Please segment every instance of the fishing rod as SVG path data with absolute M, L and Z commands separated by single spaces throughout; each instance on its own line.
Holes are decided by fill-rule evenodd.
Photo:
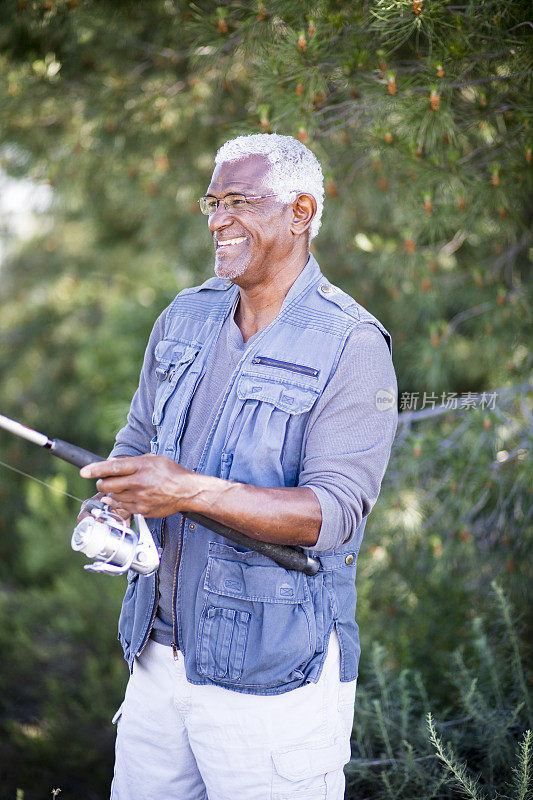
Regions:
M 92 498 L 83 505 L 88 514 L 75 528 L 71 540 L 71 547 L 95 560 L 92 564 L 85 565 L 85 569 L 112 574 L 122 574 L 131 569 L 145 575 L 152 575 L 160 565 L 160 552 L 156 547 L 143 515 L 133 514 L 136 530 L 131 527 L 121 518 L 111 513 L 107 505 Z M 259 552 L 286 569 L 300 571 L 311 577 L 320 570 L 320 562 L 296 548 L 257 540 L 217 521 L 196 513 L 185 513 L 187 518 L 243 547 Z M 47 450 L 53 455 L 79 468 L 106 459 L 69 442 L 56 438 L 52 439 L 18 422 L 0 414 L 0 427 Z

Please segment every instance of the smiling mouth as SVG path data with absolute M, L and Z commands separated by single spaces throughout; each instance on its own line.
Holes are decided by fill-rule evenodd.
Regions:
M 216 249 L 222 248 L 231 247 L 230 246 L 239 244 L 245 241 L 247 237 L 237 237 L 232 239 L 222 240 L 218 240 L 216 243 Z

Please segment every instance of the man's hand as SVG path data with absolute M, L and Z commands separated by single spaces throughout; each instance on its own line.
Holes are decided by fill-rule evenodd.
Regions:
M 83 502 L 77 520 L 78 525 L 85 517 L 90 516 L 90 512 L 86 511 L 86 505 L 91 501 L 101 501 L 106 495 L 100 491 Z M 114 514 L 116 514 L 124 519 L 129 524 L 131 516 L 130 512 L 124 508 L 115 505 L 112 510 Z
M 85 478 L 97 478 L 98 498 L 105 498 L 111 511 L 123 514 L 139 513 L 144 516 L 157 518 L 169 516 L 179 511 L 187 511 L 187 502 L 195 493 L 195 473 L 186 469 L 177 463 L 163 456 L 147 454 L 140 456 L 113 458 L 83 467 L 80 471 L 80 475 Z
M 148 455 L 114 458 L 89 465 L 79 470 L 83 478 L 97 478 L 97 488 L 109 502 L 110 510 L 124 509 L 128 512 L 156 518 L 169 516 L 178 512 L 193 512 L 207 516 L 250 536 L 268 542 L 312 547 L 318 539 L 322 518 L 320 504 L 314 492 L 309 487 L 288 487 L 274 488 L 253 486 L 196 473 L 163 456 Z

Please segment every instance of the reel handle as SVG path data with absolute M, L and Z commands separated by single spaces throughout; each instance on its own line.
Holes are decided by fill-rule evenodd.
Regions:
M 103 504 L 98 501 L 91 498 L 84 503 L 84 511 L 90 513 L 94 510 L 107 510 L 104 504 Z M 92 463 L 94 462 L 89 462 Z

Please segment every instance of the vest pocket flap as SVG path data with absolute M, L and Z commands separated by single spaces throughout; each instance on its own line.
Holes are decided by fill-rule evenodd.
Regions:
M 163 339 L 157 343 L 154 353 L 156 359 L 160 362 L 162 367 L 173 367 L 177 365 L 190 363 L 195 357 L 200 349 L 198 345 L 188 343 L 175 340 Z M 158 378 L 164 379 L 158 372 Z
M 281 777 L 291 781 L 296 781 L 327 773 L 341 768 L 350 760 L 351 754 L 350 743 L 348 738 L 328 744 L 320 743 L 310 743 L 302 747 L 281 749 L 272 752 L 272 757 L 276 770 Z
M 320 388 L 315 386 L 306 386 L 301 383 L 285 379 L 243 373 L 239 379 L 237 387 L 238 397 L 242 400 L 256 400 L 269 403 L 290 414 L 299 414 L 310 410 L 320 393 Z
M 223 557 L 209 556 L 204 585 L 206 591 L 220 595 L 244 600 L 271 603 L 294 604 L 310 601 L 309 589 L 303 573 L 286 570 L 278 566 L 274 566 L 268 558 L 252 551 L 242 553 L 227 546 L 225 550 L 230 551 Z M 260 556 L 261 562 L 257 563 L 255 556 Z

